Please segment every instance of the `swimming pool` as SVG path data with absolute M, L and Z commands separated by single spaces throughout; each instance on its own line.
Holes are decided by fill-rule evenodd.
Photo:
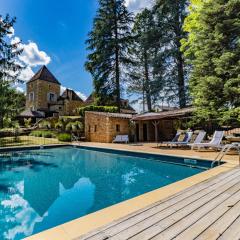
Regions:
M 211 166 L 211 161 L 199 161 L 199 160 L 148 154 L 102 149 L 88 148 L 59 147 L 45 149 L 17 151 L 5 153 L 1 153 L 0 162 L 0 239 L 20 239 L 99 210 L 112 205 L 164 186 L 199 173 Z

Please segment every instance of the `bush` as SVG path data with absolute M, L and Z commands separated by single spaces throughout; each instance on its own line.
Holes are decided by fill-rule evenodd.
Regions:
M 58 140 L 64 142 L 71 142 L 71 135 L 67 133 L 62 133 L 58 135 Z
M 90 111 L 105 112 L 115 113 L 118 112 L 118 108 L 114 106 L 101 106 L 89 105 L 91 106 L 82 107 L 77 109 L 77 112 L 82 116 L 84 116 L 85 111 Z
M 32 131 L 30 134 L 30 136 L 38 137 L 42 137 L 42 131 Z
M 45 131 L 35 130 L 37 131 L 32 131 L 30 134 L 30 136 L 40 137 L 49 138 L 54 138 L 56 136 L 54 132 L 49 131 Z

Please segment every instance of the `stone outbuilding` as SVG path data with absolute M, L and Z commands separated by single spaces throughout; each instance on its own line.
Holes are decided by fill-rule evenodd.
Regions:
M 110 143 L 111 143 L 116 135 L 129 135 L 129 125 L 130 121 L 132 118 L 132 114 L 113 113 L 97 112 L 92 112 L 89 111 L 85 112 L 85 136 L 87 141 L 95 142 Z

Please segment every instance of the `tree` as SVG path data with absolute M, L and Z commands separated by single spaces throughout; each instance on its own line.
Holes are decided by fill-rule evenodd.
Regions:
M 207 0 L 209 1 L 191 0 L 190 14 L 186 19 L 184 27 L 189 34 L 182 42 L 182 48 L 189 63 L 192 67 L 190 78 L 190 90 L 196 110 L 195 118 L 199 121 L 214 119 L 218 119 L 219 123 L 232 118 L 237 118 L 240 120 L 240 0 Z
M 15 18 L 11 19 L 8 14 L 5 18 L 0 17 L 0 103 L 1 101 L 0 108 L 0 128 L 4 127 L 3 126 L 3 118 L 13 114 L 16 112 L 16 105 L 17 103 L 15 97 L 19 96 L 15 89 L 11 89 L 11 84 L 17 81 L 20 72 L 22 68 L 17 62 L 17 57 L 21 54 L 22 50 L 19 47 L 19 43 L 11 43 L 9 40 L 8 35 L 11 34 L 12 28 L 16 20 Z
M 86 63 L 86 68 L 92 75 L 94 82 L 95 94 L 98 100 L 98 104 L 104 105 L 109 104 L 114 101 L 118 107 L 118 111 L 120 111 L 121 103 L 121 82 L 124 76 L 124 72 L 120 70 L 124 69 L 125 65 L 129 63 L 128 53 L 128 47 L 131 41 L 131 31 L 130 27 L 133 20 L 132 16 L 128 11 L 124 3 L 124 0 L 99 0 L 99 8 L 93 24 L 93 29 L 89 34 L 89 38 L 86 42 L 88 46 L 87 49 L 92 52 L 88 55 L 88 59 Z
M 164 95 L 168 97 L 167 101 L 176 101 L 177 98 L 178 105 L 182 108 L 186 106 L 187 102 L 187 91 L 186 87 L 187 75 L 187 69 L 184 62 L 183 54 L 181 51 L 181 39 L 185 37 L 186 33 L 184 32 L 183 27 L 184 20 L 187 15 L 187 10 L 188 1 L 186 0 L 173 1 L 165 0 L 157 0 L 154 6 L 153 11 L 156 19 L 158 31 L 156 33 L 156 37 L 158 42 L 159 48 L 155 55 L 154 60 L 154 73 L 158 76 L 161 81 L 165 83 L 165 93 Z
M 154 34 L 155 24 L 152 12 L 148 9 L 144 9 L 141 13 L 137 14 L 135 18 L 135 22 L 133 28 L 133 38 L 134 40 L 131 46 L 131 55 L 132 63 L 129 67 L 129 76 L 128 91 L 132 93 L 142 94 L 143 106 L 143 112 L 145 109 L 145 96 L 147 104 L 148 111 L 152 111 L 152 100 L 153 102 L 152 95 L 153 91 L 152 86 L 154 81 L 152 71 L 152 62 L 154 51 L 153 43 L 152 41 L 152 37 Z

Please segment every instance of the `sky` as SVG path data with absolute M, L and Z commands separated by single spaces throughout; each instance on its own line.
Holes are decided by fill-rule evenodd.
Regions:
M 5 0 L 0 0 L 0 15 L 4 16 L 8 13 L 12 17 L 16 17 L 17 21 L 9 37 L 12 42 L 17 42 L 21 39 L 21 46 L 24 50 L 18 61 L 27 66 L 20 76 L 23 81 L 28 81 L 33 75 L 42 65 L 46 65 L 49 69 L 61 83 L 64 89 L 66 87 L 74 89 L 83 99 L 90 95 L 93 89 L 91 75 L 85 70 L 84 65 L 88 53 L 85 44 L 88 34 L 91 30 L 94 16 L 98 7 L 98 0 Z M 130 11 L 136 13 L 146 7 L 150 7 L 152 0 L 126 0 L 126 5 Z M 22 92 L 24 89 L 24 84 L 15 86 Z

